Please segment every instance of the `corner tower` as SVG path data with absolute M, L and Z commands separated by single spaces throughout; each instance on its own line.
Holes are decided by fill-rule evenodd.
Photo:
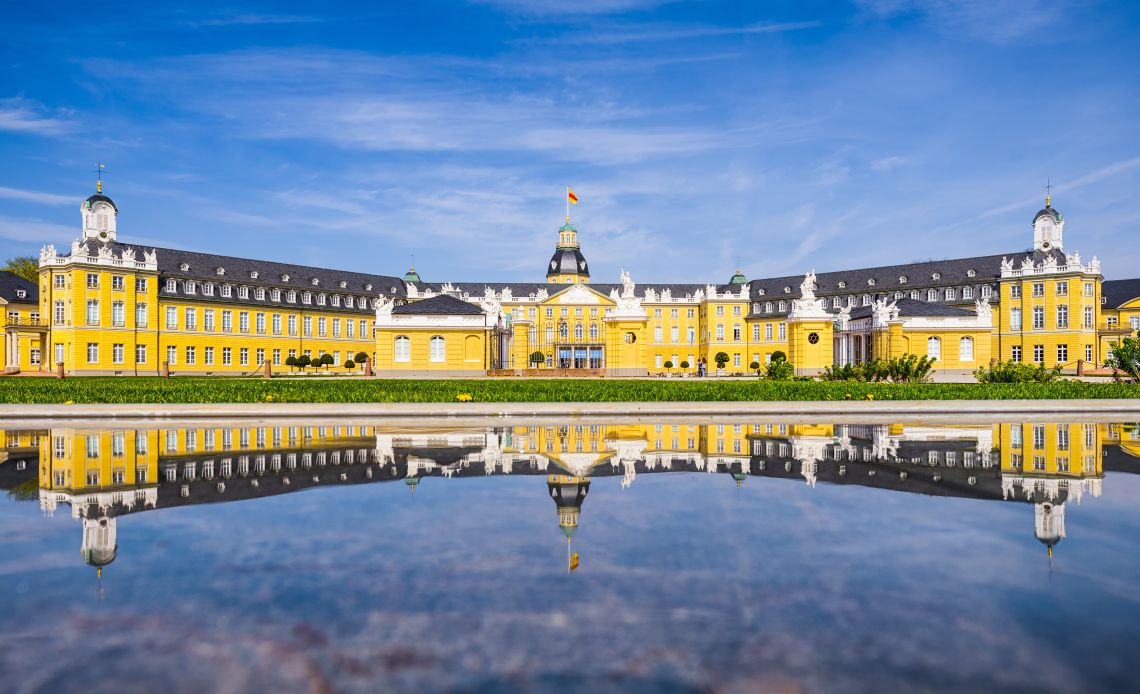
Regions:
M 116 219 L 118 212 L 117 207 L 111 198 L 103 194 L 101 176 L 103 165 L 99 164 L 99 179 L 97 183 L 97 192 L 86 199 L 81 206 L 81 211 L 83 222 L 83 241 L 92 240 L 103 242 L 116 241 Z
M 558 231 L 558 241 L 554 252 L 548 264 L 546 274 L 547 282 L 561 284 L 584 284 L 589 282 L 589 274 L 588 265 L 581 252 L 577 237 L 577 230 L 567 215 L 565 224 Z

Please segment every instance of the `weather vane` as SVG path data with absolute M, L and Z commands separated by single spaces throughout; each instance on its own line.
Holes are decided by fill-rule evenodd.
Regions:
M 96 170 L 97 176 L 97 192 L 100 193 L 102 192 L 102 173 L 105 168 L 105 163 L 101 162 L 97 162 L 97 166 Z

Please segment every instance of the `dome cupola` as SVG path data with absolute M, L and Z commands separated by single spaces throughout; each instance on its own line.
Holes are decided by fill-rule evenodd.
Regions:
M 577 236 L 577 230 L 567 216 L 565 224 L 560 227 L 558 231 L 559 235 L 555 250 L 548 264 L 546 274 L 548 282 L 561 284 L 580 283 L 589 283 L 589 270 L 588 265 L 580 249 Z
M 1051 195 L 1046 195 L 1045 207 L 1038 211 L 1033 218 L 1034 241 L 1033 250 L 1049 251 L 1054 249 L 1063 250 L 1063 237 L 1064 215 L 1051 206 Z

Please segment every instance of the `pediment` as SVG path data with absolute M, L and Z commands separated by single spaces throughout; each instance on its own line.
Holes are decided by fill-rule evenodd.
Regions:
M 599 305 L 613 306 L 614 302 L 608 297 L 582 284 L 573 284 L 553 295 L 543 303 L 548 304 Z

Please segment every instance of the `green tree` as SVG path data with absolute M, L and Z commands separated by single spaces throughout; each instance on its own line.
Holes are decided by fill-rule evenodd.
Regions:
M 667 373 L 668 371 L 669 370 L 673 368 L 673 362 L 670 360 L 666 360 L 663 365 L 663 366 Z
M 788 380 L 794 377 L 794 367 L 787 361 L 786 356 L 782 351 L 777 351 L 772 353 L 769 363 L 767 366 L 766 378 L 770 380 Z
M 356 363 L 351 359 L 345 361 L 343 367 L 347 370 L 351 370 L 356 367 Z
M 754 361 L 750 363 L 749 368 L 756 372 L 759 377 L 761 368 L 759 361 Z
M 680 368 L 685 369 L 686 369 L 690 368 L 690 363 L 686 360 L 682 360 L 680 363 Z
M 1133 382 L 1140 382 L 1140 340 L 1136 337 L 1125 337 L 1118 343 L 1114 343 L 1110 346 L 1109 355 L 1105 362 L 1105 366 L 1113 370 L 1114 381 L 1120 382 L 1123 380 L 1120 375 L 1123 371 Z
M 292 369 L 296 368 L 298 365 L 298 360 L 296 356 L 288 356 L 284 363 Z
M 362 352 L 357 352 L 352 359 L 355 363 L 357 365 L 363 366 L 370 356 L 366 353 Z
M 328 366 L 334 364 L 334 358 L 331 353 L 326 353 L 319 358 L 319 363 L 327 369 Z
M 777 350 L 772 353 L 770 357 L 770 362 L 778 361 L 785 362 L 787 361 L 787 355 L 783 351 Z
M 715 354 L 714 359 L 717 365 L 717 368 L 723 370 L 730 358 L 728 354 L 722 351 Z
M 7 259 L 2 269 L 12 273 L 34 284 L 38 284 L 38 275 L 39 271 L 37 258 L 29 256 L 18 256 Z
M 302 371 L 312 363 L 311 356 L 302 354 L 296 358 L 296 364 Z

